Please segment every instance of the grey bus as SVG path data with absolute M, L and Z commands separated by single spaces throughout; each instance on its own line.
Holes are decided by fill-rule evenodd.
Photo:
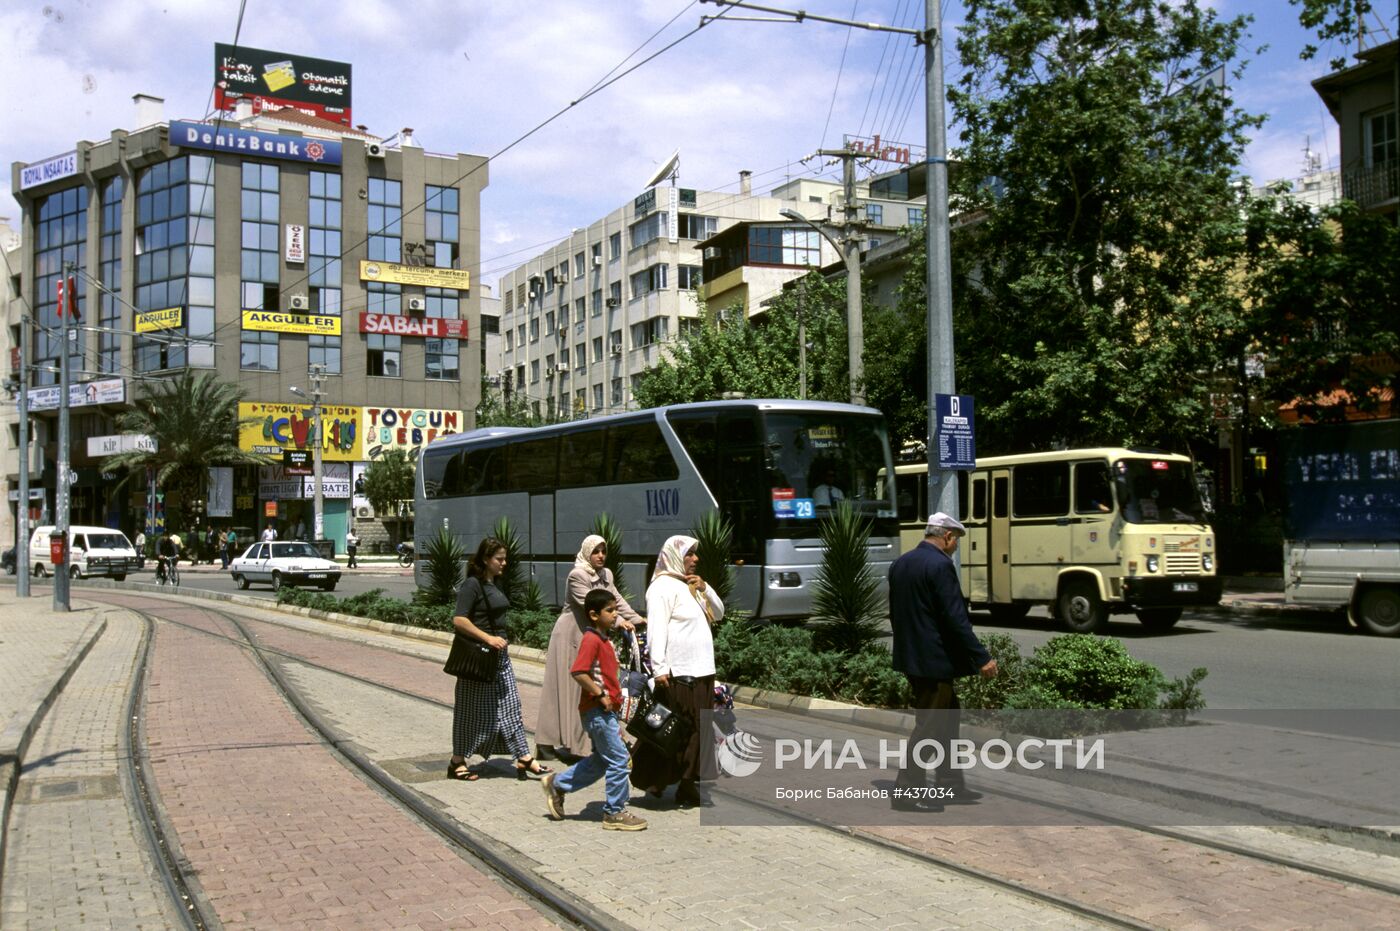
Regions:
M 898 527 L 893 492 L 878 481 L 892 466 L 884 415 L 874 409 L 849 404 L 782 400 L 740 400 L 675 405 L 537 428 L 485 428 L 435 440 L 420 453 L 415 501 L 418 554 L 443 526 L 471 550 L 502 516 L 509 519 L 528 554 L 528 571 L 548 599 L 559 605 L 578 546 L 600 513 L 607 512 L 622 528 L 623 577 L 633 592 L 643 592 L 660 546 L 671 535 L 690 532 L 701 514 L 717 509 L 734 523 L 735 606 L 767 619 L 802 618 L 810 613 L 813 581 L 823 555 L 817 523 L 842 499 L 872 521 L 867 560 L 883 584 L 889 562 L 898 554 Z

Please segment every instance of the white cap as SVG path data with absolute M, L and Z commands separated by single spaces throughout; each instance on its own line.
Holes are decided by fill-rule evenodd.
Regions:
M 925 535 L 937 535 L 950 531 L 962 535 L 966 535 L 966 529 L 962 523 L 955 518 L 943 512 L 936 512 L 929 517 L 926 526 Z

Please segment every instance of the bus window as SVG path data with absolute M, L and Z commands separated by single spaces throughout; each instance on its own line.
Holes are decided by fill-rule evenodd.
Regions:
M 455 494 L 460 494 L 460 490 L 452 490 L 453 483 L 460 485 L 460 468 L 461 454 L 452 448 L 442 450 L 428 450 L 423 457 L 422 471 L 424 492 L 425 496 L 431 498 L 444 497 Z
M 958 490 L 959 512 L 958 517 L 960 521 L 965 521 L 969 519 L 968 472 L 959 470 L 956 474 L 957 478 Z
M 995 477 L 993 488 L 993 518 L 1005 518 L 1007 514 L 1007 479 L 1003 477 Z
M 552 437 L 518 443 L 512 447 L 508 477 L 507 489 L 511 491 L 532 491 L 556 488 L 558 437 Z
M 719 485 L 718 471 L 719 461 L 714 413 L 701 414 L 682 412 L 670 412 L 668 420 L 678 439 L 708 487 L 717 492 Z
M 1113 500 L 1111 488 L 1110 474 L 1106 462 L 1083 462 L 1075 464 L 1075 513 L 1105 513 L 1113 510 Z
M 440 481 L 437 494 L 429 496 L 444 497 L 459 496 L 462 492 L 462 469 L 463 453 L 454 450 L 442 468 Z M 425 476 L 425 488 L 427 480 Z
M 972 486 L 971 519 L 975 521 L 986 519 L 986 497 L 987 483 L 985 478 L 978 478 L 973 481 Z
M 610 427 L 608 431 L 606 474 L 608 481 L 617 484 L 669 481 L 678 479 L 678 470 L 659 428 L 653 419 L 642 422 Z
M 471 449 L 465 452 L 462 468 L 462 494 L 467 495 L 489 494 L 506 490 L 506 446 L 489 446 Z
M 605 449 L 605 431 L 602 427 L 568 432 L 560 437 L 559 488 L 587 487 L 601 484 Z
M 922 513 L 922 509 L 919 505 L 925 491 L 926 473 L 896 475 L 896 492 L 898 516 L 902 522 L 926 521 L 928 515 Z
M 1016 466 L 1013 471 L 1014 476 L 1012 512 L 1015 517 L 1039 517 L 1064 515 L 1069 513 L 1069 463 L 1059 462 L 1047 462 Z

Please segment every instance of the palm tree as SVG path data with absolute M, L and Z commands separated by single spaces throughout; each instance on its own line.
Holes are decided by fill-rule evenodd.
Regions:
M 171 526 L 181 526 L 194 516 L 186 511 L 194 500 L 204 497 L 209 466 L 258 465 L 274 464 L 274 459 L 238 448 L 238 432 L 242 424 L 237 409 L 243 393 L 233 385 L 218 380 L 213 372 L 196 372 L 186 369 L 174 377 L 145 385 L 132 407 L 117 417 L 118 428 L 124 433 L 145 434 L 156 440 L 156 451 L 129 451 L 110 457 L 108 468 L 129 470 L 128 480 L 153 469 L 157 486 L 177 494 L 182 513 L 169 515 Z

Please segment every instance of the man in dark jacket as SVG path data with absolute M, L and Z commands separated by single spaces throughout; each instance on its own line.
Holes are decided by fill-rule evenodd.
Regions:
M 907 676 L 913 690 L 917 721 L 908 741 L 905 763 L 899 774 L 892 806 L 899 811 L 940 812 L 944 803 L 974 802 L 982 795 L 963 786 L 961 770 L 952 769 L 948 745 L 959 733 L 959 705 L 952 680 L 977 673 L 989 678 L 996 675 L 997 666 L 972 629 L 952 555 L 966 530 L 958 520 L 940 511 L 928 517 L 923 542 L 894 561 L 889 571 L 890 616 L 893 633 L 893 667 Z M 924 740 L 934 740 L 943 747 L 943 758 L 936 770 L 936 787 L 952 794 L 941 800 L 911 793 L 900 795 L 900 790 L 923 789 L 927 784 L 926 773 L 915 761 L 915 747 Z M 920 759 L 933 759 L 933 750 L 918 753 Z

